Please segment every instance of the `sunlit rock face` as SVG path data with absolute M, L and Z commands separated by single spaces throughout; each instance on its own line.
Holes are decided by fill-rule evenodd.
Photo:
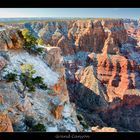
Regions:
M 69 97 L 68 94 L 68 92 L 66 82 L 65 72 L 65 68 L 63 64 L 64 63 L 62 55 L 61 56 L 62 52 L 61 49 L 57 47 L 49 47 L 51 48 L 46 48 L 46 56 L 45 54 L 44 58 L 47 63 L 55 72 L 59 73 L 59 78 L 57 83 L 52 86 L 52 87 L 55 93 L 56 92 L 60 96 L 62 101 L 65 102 L 65 101 L 67 102 Z
M 10 117 L 4 114 L 1 114 L 0 117 L 0 123 L 1 121 L 0 126 L 0 132 L 13 132 L 13 130 L 10 118 L 8 118 Z
M 101 53 L 102 51 L 110 53 L 115 53 L 119 52 L 119 48 L 122 42 L 123 44 L 127 39 L 126 31 L 121 20 L 77 20 L 73 21 L 50 22 L 42 24 L 36 23 L 32 25 L 32 30 L 36 31 L 37 30 L 38 30 L 39 36 L 42 37 L 46 44 L 49 44 L 53 46 L 57 46 L 61 48 L 63 55 L 74 54 L 75 52 L 82 51 L 87 51 L 91 52 L 92 51 L 96 53 Z
M 96 127 L 92 127 L 92 132 L 116 132 L 118 131 L 114 128 L 108 127 L 99 128 L 98 126 Z
M 98 80 L 104 85 L 106 85 L 107 88 L 106 93 L 108 96 L 110 101 L 114 100 L 113 99 L 113 98 L 118 97 L 123 98 L 124 94 L 125 94 L 126 90 L 130 89 L 134 89 L 138 87 L 137 84 L 137 75 L 139 75 L 138 70 L 139 72 L 139 68 L 136 63 L 132 60 L 127 59 L 123 56 L 119 55 L 100 55 L 90 54 L 89 56 L 92 61 L 93 59 L 93 63 L 95 64 L 97 63 L 96 67 L 95 65 L 95 69 L 97 76 Z
M 60 48 L 57 47 L 45 49 L 43 56 L 35 55 L 30 54 L 21 48 L 15 48 L 14 43 L 12 48 L 7 47 L 7 52 L 1 51 L 0 64 L 0 71 L 2 79 L 0 82 L 0 101 L 1 105 L 0 110 L 1 113 L 6 111 L 6 114 L 10 117 L 6 120 L 9 126 L 1 127 L 1 131 L 18 131 L 25 132 L 30 131 L 31 128 L 38 124 L 43 124 L 47 132 L 78 132 L 83 131 L 76 116 L 76 113 L 73 105 L 70 104 L 69 99 L 67 87 L 66 83 L 65 70 L 63 63 L 63 59 Z M 21 73 L 20 67 L 21 63 L 28 64 L 32 64 L 36 72 L 35 76 L 39 76 L 43 77 L 44 81 L 47 85 L 49 89 L 45 91 L 37 88 L 35 93 L 31 93 L 26 90 L 26 95 L 24 99 L 19 96 L 18 90 L 15 85 L 19 84 L 18 86 L 22 87 L 22 85 L 19 81 L 17 82 L 7 82 L 3 79 L 5 75 L 16 70 L 17 74 Z
M 94 20 L 84 20 L 54 21 L 43 22 L 25 23 L 24 26 L 25 28 L 29 29 L 31 33 L 35 35 L 36 37 L 40 37 L 44 40 L 45 44 L 50 44 L 51 46 L 55 46 L 60 47 L 63 55 L 73 54 L 76 52 L 83 51 L 99 53 L 106 52 L 111 53 L 115 53 L 119 52 L 119 48 L 121 44 L 126 42 L 127 38 L 126 31 L 123 24 L 122 20 L 100 20 L 96 19 Z M 2 36 L 5 36 L 4 37 L 3 44 L 9 48 L 15 47 L 16 48 L 20 48 L 20 42 L 22 46 L 21 38 L 22 40 L 21 32 L 17 30 L 19 29 L 11 30 L 13 29 L 7 29 L 9 30 L 5 32 L 5 30 L 1 31 Z M 2 37 L 0 38 L 3 39 Z
M 20 31 L 17 29 L 18 30 L 13 29 L 15 30 L 11 29 L 6 29 L 8 30 L 4 30 L 0 31 L 0 51 L 7 51 L 7 49 L 17 49 L 21 48 L 23 44 L 22 39 L 20 35 Z
M 64 56 L 64 64 L 66 68 L 66 75 L 67 83 L 70 99 L 76 103 L 80 107 L 90 111 L 94 111 L 93 115 L 87 115 L 87 113 L 82 112 L 85 117 L 91 124 L 96 125 L 106 126 L 108 125 L 113 126 L 113 123 L 119 126 L 120 124 L 117 118 L 112 119 L 112 122 L 109 122 L 112 116 L 107 112 L 112 111 L 112 115 L 117 109 L 119 110 L 117 116 L 122 113 L 121 108 L 129 107 L 129 111 L 131 108 L 139 105 L 139 101 L 135 98 L 139 92 L 139 57 L 138 36 L 138 29 L 136 35 L 134 36 L 135 29 L 137 25 L 132 20 L 133 26 L 129 20 L 127 25 L 125 20 L 108 20 L 106 19 L 100 20 L 77 20 L 70 22 L 49 23 L 44 27 L 40 31 L 40 36 L 42 36 L 46 43 L 51 44 L 49 45 L 60 47 L 61 51 Z M 122 129 L 117 127 L 119 131 L 126 131 L 126 123 L 129 130 L 135 130 L 131 127 L 130 121 L 126 122 L 124 119 L 125 124 Z M 106 112 L 106 116 L 111 116 L 106 119 L 103 114 L 102 117 L 98 116 L 98 112 Z M 135 94 L 130 97 L 130 93 Z M 137 130 L 140 128 L 137 124 Z M 131 32 L 129 31 L 131 26 Z M 129 112 L 125 112 L 126 114 Z
M 139 107 L 140 103 L 139 97 L 140 89 L 140 58 L 139 35 L 139 22 L 115 19 L 93 19 L 81 20 L 70 20 L 54 21 L 26 23 L 16 29 L 0 30 L 0 75 L 1 79 L 0 84 L 0 102 L 4 105 L 0 107 L 1 113 L 8 109 L 8 115 L 12 124 L 14 131 L 27 131 L 34 125 L 39 123 L 44 124 L 47 132 L 55 132 L 59 131 L 64 132 L 75 132 L 86 131 L 80 123 L 76 116 L 76 111 L 84 116 L 85 121 L 92 127 L 90 131 L 97 132 L 136 131 L 140 131 L 139 117 L 140 111 Z M 34 94 L 28 93 L 26 97 L 23 101 L 19 96 L 17 90 L 13 83 L 6 83 L 2 77 L 7 73 L 4 69 L 10 72 L 15 69 L 20 73 L 19 69 L 21 61 L 23 63 L 31 63 L 34 67 L 36 71 L 36 76 L 42 76 L 44 81 L 51 90 L 43 91 L 38 88 Z M 33 35 L 38 38 L 42 38 L 45 44 L 43 45 L 44 50 L 43 55 L 32 55 L 22 49 L 23 43 L 23 38 L 20 30 L 27 27 Z M 72 101 L 76 104 L 71 104 Z

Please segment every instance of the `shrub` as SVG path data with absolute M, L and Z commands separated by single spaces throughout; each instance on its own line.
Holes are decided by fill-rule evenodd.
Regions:
M 80 121 L 84 120 L 83 116 L 81 114 L 77 114 L 77 117 L 79 121 Z
M 36 41 L 38 45 L 43 45 L 44 43 L 44 41 L 40 38 L 38 39 L 36 40 L 38 41 Z
M 33 65 L 29 64 L 23 64 L 20 66 L 21 70 L 21 74 L 17 75 L 16 73 L 9 73 L 3 78 L 6 79 L 7 82 L 12 82 L 17 81 L 17 76 L 18 78 L 22 84 L 23 86 L 24 87 L 19 86 L 19 83 L 15 82 L 14 85 L 17 90 L 18 90 L 20 97 L 25 98 L 25 91 L 31 92 L 35 92 L 36 91 L 36 87 L 41 89 L 43 90 L 47 90 L 48 88 L 46 84 L 45 84 L 43 80 L 45 80 L 42 77 L 38 76 L 34 77 L 33 75 L 37 72 L 33 69 Z
M 9 73 L 3 78 L 5 78 L 7 82 L 13 82 L 17 80 L 17 74 L 13 73 Z
M 46 132 L 46 128 L 45 128 L 44 124 L 38 123 L 38 124 L 33 126 L 33 127 L 28 130 L 31 132 L 33 131 Z
M 22 34 L 24 38 L 24 45 L 27 46 L 32 46 L 36 44 L 36 38 L 30 33 L 28 29 L 23 29 L 22 32 Z
M 88 124 L 84 121 L 80 121 L 80 123 L 86 130 L 88 128 Z
M 39 54 L 43 53 L 44 48 L 41 48 L 34 46 L 32 47 L 31 47 L 30 51 L 35 54 Z
M 38 76 L 36 78 L 35 76 L 33 83 L 36 84 L 40 83 L 41 85 L 43 82 L 43 78 Z
M 43 40 L 41 39 L 37 39 L 30 33 L 28 29 L 24 29 L 23 28 L 22 33 L 24 40 L 24 47 L 22 47 L 30 53 L 38 54 L 42 53 L 44 49 L 43 48 L 39 48 L 35 46 L 38 45 L 38 44 L 41 45 L 43 45 Z
M 25 115 L 25 124 L 30 128 L 32 128 L 36 122 L 36 121 L 33 116 L 29 116 Z
M 49 44 L 48 43 L 46 47 L 53 47 Z
M 35 78 L 33 78 L 33 74 L 37 73 L 36 72 L 33 68 L 33 65 L 27 64 L 23 64 L 25 65 L 21 65 L 21 69 L 22 73 L 21 72 L 20 79 L 21 81 L 24 86 L 24 87 L 28 88 L 29 93 L 30 92 L 34 92 L 35 90 L 35 85 L 38 84 L 38 81 L 36 80 L 40 78 L 40 79 L 43 79 L 41 78 L 40 77 L 38 78 L 37 77 Z
M 46 86 L 43 82 L 43 78 L 39 76 L 36 77 L 32 79 L 34 81 L 32 81 L 34 85 L 36 85 L 40 88 L 44 90 L 47 90 L 47 84 Z
M 86 129 L 88 128 L 88 125 L 84 119 L 85 118 L 81 115 L 83 114 L 77 114 L 77 117 L 81 125 Z
M 40 88 L 43 90 L 47 90 L 48 89 L 47 84 L 46 86 L 43 82 L 43 84 L 39 85 L 39 89 Z
M 31 64 L 21 64 L 20 69 L 21 67 L 21 72 L 24 73 L 28 73 L 29 75 L 30 76 L 31 76 L 37 72 L 34 70 L 33 69 L 33 65 Z
M 39 76 L 35 77 L 32 76 L 37 72 L 33 69 L 33 65 L 29 64 L 22 64 L 21 67 L 21 73 L 19 77 L 20 77 L 20 80 L 24 87 L 22 88 L 24 89 L 19 89 L 20 92 L 22 97 L 24 98 L 25 96 L 25 91 L 27 90 L 29 92 L 35 92 L 36 87 L 40 88 L 44 90 L 48 89 L 47 88 L 47 85 L 44 84 L 43 79 L 43 78 Z

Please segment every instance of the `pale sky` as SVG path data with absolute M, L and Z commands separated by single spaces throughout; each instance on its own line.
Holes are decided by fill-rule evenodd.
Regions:
M 96 17 L 101 17 L 118 18 L 130 18 L 139 19 L 140 17 L 140 8 L 0 8 L 0 18 L 9 18 L 26 17 Z

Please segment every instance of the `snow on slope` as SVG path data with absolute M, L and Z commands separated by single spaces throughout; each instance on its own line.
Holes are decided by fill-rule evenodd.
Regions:
M 126 53 L 129 59 L 134 60 L 136 62 L 138 63 L 136 64 L 140 64 L 140 52 L 135 51 L 134 48 L 136 46 L 129 44 L 123 44 L 121 50 L 124 54 Z
M 86 52 L 80 51 L 79 52 L 73 55 L 68 55 L 63 57 L 65 62 L 70 62 L 77 61 L 75 60 L 81 61 L 83 67 L 84 64 L 85 66 L 85 62 L 89 53 L 90 52 Z
M 32 64 L 34 68 L 36 71 L 37 72 L 33 75 L 36 77 L 36 76 L 40 76 L 44 78 L 44 82 L 49 86 L 51 86 L 57 83 L 59 76 L 56 72 L 52 71 L 47 65 L 48 64 L 45 64 L 42 59 L 38 57 L 40 56 L 35 56 L 31 55 L 27 52 L 25 51 L 21 51 L 23 52 L 9 52 L 10 60 L 11 61 L 10 64 L 7 65 L 6 70 L 6 71 L 11 72 L 13 72 L 15 69 L 20 75 L 21 71 L 20 68 L 20 64 Z M 5 76 L 7 72 L 4 72 L 4 74 Z
M 4 27 L 0 27 L 0 31 L 2 31 L 6 30 Z

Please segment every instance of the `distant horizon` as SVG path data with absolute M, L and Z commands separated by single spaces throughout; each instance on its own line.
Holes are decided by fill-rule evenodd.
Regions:
M 140 8 L 0 8 L 0 19 L 3 18 L 40 18 L 113 18 L 128 19 L 132 19 L 136 20 L 140 19 Z
M 77 18 L 82 19 L 89 19 L 87 18 L 96 19 L 100 18 L 107 19 L 122 19 L 135 20 L 140 20 L 140 18 L 137 19 L 133 18 L 126 18 L 120 17 L 120 18 L 106 17 L 0 17 L 0 19 L 26 19 L 39 18 L 48 18 L 52 19 L 50 18 L 57 19 L 63 19 L 67 18 L 68 19 L 72 18 L 73 19 Z

